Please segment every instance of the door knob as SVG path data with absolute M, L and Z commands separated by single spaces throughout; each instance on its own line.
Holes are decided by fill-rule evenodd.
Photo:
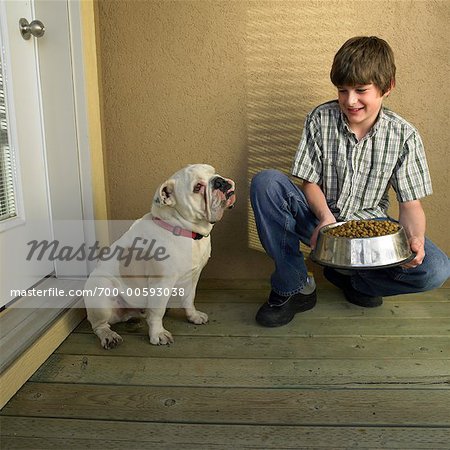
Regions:
M 43 36 L 45 32 L 45 27 L 42 22 L 38 20 L 33 20 L 30 24 L 26 18 L 21 18 L 19 21 L 19 29 L 22 36 L 24 40 L 29 40 L 32 34 L 35 38 L 39 38 Z

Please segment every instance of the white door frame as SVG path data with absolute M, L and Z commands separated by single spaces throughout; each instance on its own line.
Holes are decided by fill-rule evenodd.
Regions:
M 86 245 L 92 245 L 96 240 L 96 236 L 94 220 L 93 188 L 92 177 L 91 152 L 89 137 L 88 109 L 83 46 L 83 33 L 81 9 L 81 1 L 77 0 L 68 0 L 69 17 L 71 50 L 72 50 L 72 63 L 75 105 L 75 111 L 77 135 L 81 193 L 81 199 L 85 241 Z M 92 271 L 94 267 L 94 262 L 88 261 L 88 272 Z
M 43 119 L 49 187 L 48 191 L 54 240 L 58 242 L 58 248 L 69 246 L 76 249 L 81 245 L 88 245 L 92 243 L 93 206 L 89 144 L 83 50 L 83 32 L 81 18 L 81 2 L 72 0 L 61 0 L 53 5 L 41 0 L 34 0 L 33 6 L 34 18 L 48 22 L 48 36 L 39 40 L 37 48 L 43 112 Z M 89 261 L 61 260 L 57 258 L 54 262 L 56 277 L 63 278 L 86 277 L 90 271 Z M 64 131 L 52 125 L 59 121 L 62 116 Z M 61 76 L 58 76 L 58 67 L 56 61 L 61 65 Z M 61 103 L 57 98 L 61 96 L 65 98 Z
M 68 0 L 69 16 L 69 21 L 71 32 L 72 66 L 73 72 L 75 109 L 80 175 L 81 197 L 85 239 L 86 245 L 92 245 L 96 240 L 96 234 L 94 220 L 93 188 L 92 177 L 91 152 L 89 137 L 88 109 L 85 70 L 85 64 L 83 48 L 83 33 L 81 7 L 81 1 L 77 0 Z M 93 261 L 88 261 L 88 272 L 92 271 L 95 265 Z

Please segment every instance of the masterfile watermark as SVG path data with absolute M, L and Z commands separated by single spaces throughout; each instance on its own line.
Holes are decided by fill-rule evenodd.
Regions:
M 192 263 L 193 240 L 156 227 L 147 226 L 147 219 L 135 221 L 123 220 L 95 221 L 56 220 L 51 231 L 43 221 L 30 221 L 27 225 L 30 231 L 28 239 L 18 242 L 6 241 L 4 248 L 2 243 L 0 279 L 0 308 L 73 308 L 84 307 L 84 303 L 77 300 L 88 297 L 115 299 L 114 308 L 144 308 L 159 304 L 160 299 L 169 297 L 173 305 L 183 305 L 184 294 L 191 289 L 192 279 L 187 279 L 175 286 L 172 282 L 177 271 L 187 270 Z
M 34 287 L 27 289 L 12 289 L 10 292 L 13 297 L 86 297 L 95 297 L 100 296 L 117 297 L 122 295 L 129 297 L 144 297 L 148 298 L 155 297 L 183 297 L 185 294 L 185 288 L 181 287 L 177 288 L 159 287 L 155 288 L 151 287 L 133 288 L 129 287 L 122 289 L 114 287 L 110 288 L 100 287 L 96 287 L 92 289 L 81 288 L 75 289 L 64 289 L 56 287 L 52 287 L 41 289 Z
M 158 245 L 155 239 L 150 240 L 139 237 L 135 237 L 130 247 L 124 247 L 117 245 L 113 247 L 105 246 L 101 246 L 97 240 L 93 245 L 88 246 L 84 243 L 76 248 L 72 246 L 65 245 L 61 246 L 60 242 L 57 240 L 50 241 L 46 240 L 41 241 L 33 240 L 26 243 L 30 248 L 26 260 L 30 262 L 33 258 L 40 262 L 44 257 L 50 261 L 107 261 L 114 260 L 121 261 L 126 268 L 133 261 L 163 261 L 171 257 L 166 251 L 166 247 Z

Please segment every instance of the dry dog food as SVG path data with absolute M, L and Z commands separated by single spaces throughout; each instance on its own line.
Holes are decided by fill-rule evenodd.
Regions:
M 351 220 L 343 224 L 326 230 L 325 233 L 336 237 L 358 238 L 382 236 L 392 234 L 398 231 L 400 228 L 398 224 L 387 220 Z

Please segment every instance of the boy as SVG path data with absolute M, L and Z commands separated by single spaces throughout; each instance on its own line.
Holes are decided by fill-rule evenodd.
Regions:
M 381 104 L 395 86 L 395 66 L 393 52 L 385 41 L 376 37 L 356 37 L 347 41 L 335 55 L 330 76 L 338 91 L 338 99 L 319 106 L 307 116 L 302 137 L 295 159 L 292 174 L 302 180 L 302 189 L 298 188 L 286 175 L 274 170 L 266 170 L 256 175 L 252 181 L 250 194 L 258 232 L 262 245 L 275 264 L 275 270 L 271 277 L 272 290 L 268 300 L 258 311 L 256 319 L 259 324 L 272 327 L 284 325 L 291 321 L 296 313 L 310 309 L 317 303 L 314 279 L 308 277 L 305 262 L 299 247 L 300 241 L 314 248 L 319 229 L 327 224 L 353 219 L 386 218 L 389 204 L 388 189 L 393 186 L 399 203 L 399 222 L 405 228 L 411 249 L 417 256 L 405 266 L 374 270 L 355 270 L 343 272 L 329 268 L 324 268 L 324 276 L 343 291 L 346 299 L 353 304 L 365 307 L 381 306 L 383 296 L 425 291 L 441 286 L 450 274 L 449 258 L 425 237 L 425 215 L 419 199 L 432 193 L 431 182 L 421 139 L 416 129 L 398 115 L 384 108 Z

